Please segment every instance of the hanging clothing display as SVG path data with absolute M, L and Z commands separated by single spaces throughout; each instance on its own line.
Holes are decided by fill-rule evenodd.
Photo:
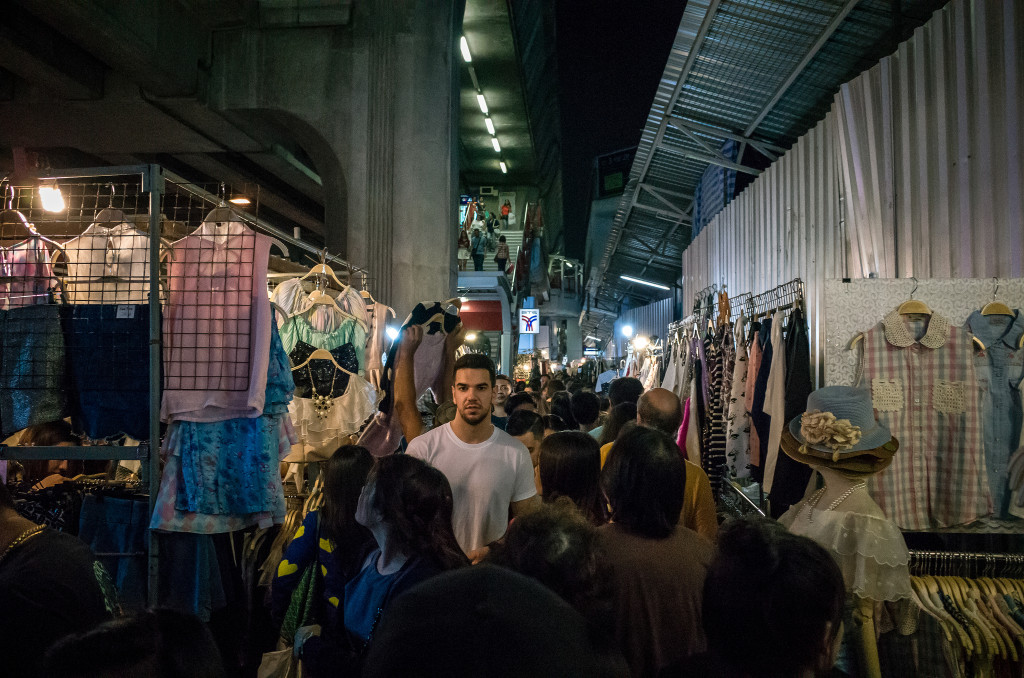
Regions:
M 984 438 L 971 338 L 963 329 L 954 326 L 941 314 L 903 316 L 894 308 L 878 325 L 863 334 L 860 370 L 855 385 L 870 389 L 878 418 L 900 442 L 900 450 L 891 468 L 869 480 L 870 493 L 889 518 L 903 529 L 923 529 L 965 524 L 991 514 L 993 509 L 984 455 Z
M 65 371 L 65 345 L 58 312 L 58 306 L 34 304 L 0 311 L 0 405 L 0 441 L 26 427 L 62 419 L 66 414 Z
M 270 239 L 251 230 L 240 222 L 204 222 L 194 233 L 171 245 L 168 302 L 164 310 L 164 390 L 161 411 L 162 421 L 214 422 L 242 417 L 255 418 L 263 413 L 270 345 L 271 314 L 266 281 Z
M 0 310 L 7 310 L 27 306 L 50 303 L 52 294 L 57 282 L 53 275 L 50 261 L 51 253 L 42 238 L 35 237 L 8 247 L 0 247 Z
M 395 310 L 386 305 L 375 301 L 367 306 L 370 323 L 366 347 L 366 377 L 376 388 L 380 387 L 384 366 L 383 362 L 388 338 L 386 333 L 388 325 L 389 317 L 395 317 Z
M 268 372 L 265 378 L 265 409 L 258 418 L 245 417 L 213 422 L 174 421 L 168 429 L 162 451 L 166 464 L 150 527 L 157 530 L 208 534 L 234 531 L 253 525 L 264 527 L 283 522 L 286 510 L 279 463 L 290 451 L 295 439 L 287 410 L 294 388 L 288 355 L 284 351 L 276 326 L 268 318 L 271 340 Z
M 965 326 L 985 347 L 974 351 L 974 365 L 982 399 L 983 429 L 986 468 L 995 515 L 1000 518 L 1009 518 L 1008 468 L 1010 457 L 1020 444 L 1022 424 L 1021 382 L 1024 377 L 1024 350 L 1020 347 L 1024 333 L 1024 321 L 1018 309 L 1012 316 L 999 314 L 985 315 L 979 310 L 970 315 Z
M 417 324 L 424 328 L 423 338 L 414 355 L 416 393 L 422 393 L 429 388 L 437 400 L 443 400 L 442 391 L 445 341 L 448 335 L 456 330 L 461 323 L 461 318 L 457 315 L 444 310 L 450 304 L 446 302 L 419 302 L 402 325 L 402 329 Z M 393 416 L 394 403 L 393 394 L 393 375 L 397 354 L 398 342 L 394 342 L 388 354 L 381 384 L 381 399 L 377 413 L 361 435 L 358 443 L 368 449 L 375 456 L 385 456 L 398 450 L 402 436 L 398 418 Z
M 730 474 L 736 478 L 746 478 L 750 476 L 749 463 L 749 447 L 750 419 L 745 406 L 748 363 L 748 351 L 744 328 L 745 320 L 741 314 L 733 329 L 733 338 L 735 343 L 734 356 L 734 366 L 727 413 L 726 446 L 726 461 Z
M 127 222 L 107 227 L 93 223 L 79 236 L 64 243 L 64 254 L 67 261 L 67 278 L 65 292 L 68 302 L 74 304 L 141 304 L 149 302 L 150 237 Z
M 1020 388 L 1024 372 L 1024 322 L 1016 308 L 1024 304 L 1024 279 L 911 279 L 828 281 L 824 289 L 826 305 L 858 311 L 826 314 L 825 371 L 831 383 L 856 384 L 871 390 L 879 419 L 891 421 L 902 448 L 892 468 L 885 472 L 882 506 L 903 529 L 949 531 L 978 534 L 1022 532 L 1021 511 L 1012 507 L 1013 455 L 1020 447 L 1022 408 Z
M 788 422 L 803 412 L 809 395 L 813 389 L 810 370 L 810 353 L 808 332 L 802 309 L 797 308 L 790 316 L 785 338 L 785 370 L 783 422 Z M 778 454 L 769 495 L 771 516 L 776 518 L 800 501 L 804 493 L 812 471 L 810 467 L 794 460 L 785 454 Z
M 149 365 L 149 305 L 103 304 L 96 303 L 60 306 L 61 317 L 66 343 L 69 390 L 68 396 L 73 430 L 91 440 L 103 440 L 128 436 L 137 440 L 149 439 L 150 392 Z M 118 370 L 110 370 L 110 359 L 117 359 Z
M 363 376 L 365 370 L 365 356 L 366 334 L 362 325 L 354 318 L 346 318 L 336 324 L 336 329 L 329 331 L 318 331 L 305 316 L 300 315 L 289 318 L 280 328 L 283 345 L 290 356 L 300 343 L 316 349 L 331 351 L 347 346 L 355 360 L 353 372 Z M 302 361 L 296 361 L 294 365 L 299 365 Z
M 790 408 L 801 407 L 811 388 L 811 373 L 809 339 L 802 309 L 803 283 L 797 279 L 760 295 L 743 294 L 732 299 L 719 293 L 717 310 L 701 293 L 693 315 L 668 327 L 672 353 L 666 379 L 682 402 L 684 423 L 676 438 L 690 460 L 700 464 L 707 474 L 717 497 L 726 481 L 748 479 L 763 483 L 766 497 L 775 486 L 772 511 L 776 517 L 802 496 L 809 471 L 779 454 L 781 435 Z M 755 315 L 748 322 L 747 308 Z

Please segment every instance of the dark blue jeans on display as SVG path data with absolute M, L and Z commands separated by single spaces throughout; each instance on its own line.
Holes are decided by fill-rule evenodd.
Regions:
M 137 611 L 147 608 L 147 554 L 146 533 L 149 520 L 148 503 L 144 500 L 86 495 L 83 502 L 80 518 L 79 536 L 97 555 L 97 559 L 111 576 L 117 588 L 121 604 L 126 611 Z M 136 555 L 98 555 L 105 554 L 140 554 Z
M 96 440 L 126 435 L 139 440 L 149 439 L 149 305 L 114 305 L 86 304 L 61 307 L 71 385 L 72 422 L 74 430 Z
M 204 622 L 209 622 L 213 612 L 226 606 L 227 600 L 221 576 L 215 545 L 211 536 L 203 534 L 159 532 L 151 535 L 159 540 L 159 565 L 158 606 L 197 616 Z

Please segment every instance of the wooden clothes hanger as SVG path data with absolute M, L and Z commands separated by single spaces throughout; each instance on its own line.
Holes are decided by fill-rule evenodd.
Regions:
M 1014 317 L 1017 314 L 1004 303 L 996 300 L 999 288 L 998 279 L 993 278 L 994 282 L 993 300 L 985 305 L 981 310 L 982 316 L 998 315 L 1002 315 Z
M 910 299 L 902 303 L 899 307 L 897 312 L 901 315 L 916 314 L 932 315 L 933 311 L 927 304 L 922 301 L 914 299 L 914 295 L 919 287 L 918 279 L 914 276 L 914 287 L 910 294 Z
M 325 360 L 330 361 L 335 368 L 351 376 L 358 376 L 347 370 L 338 364 L 331 353 L 325 349 L 315 349 L 305 361 L 298 365 L 293 367 L 291 371 L 295 372 L 307 366 L 312 360 Z
M 299 311 L 298 315 L 304 314 L 317 305 L 326 305 L 331 306 L 342 316 L 358 321 L 356 317 L 341 308 L 336 299 L 319 288 L 319 286 L 309 294 L 306 302 Z M 315 276 L 325 278 L 328 283 L 333 282 L 341 288 L 341 294 L 345 293 L 349 286 L 341 282 L 332 269 L 326 264 L 327 250 L 323 249 L 321 255 L 321 262 L 313 266 L 306 274 L 299 278 L 301 282 Z
M 322 276 L 335 283 L 343 292 L 348 286 L 341 282 L 331 267 L 326 264 L 327 256 L 327 252 L 326 248 L 321 251 L 321 259 L 320 263 L 313 266 L 306 274 L 299 278 L 300 281 L 305 280 L 313 276 Z

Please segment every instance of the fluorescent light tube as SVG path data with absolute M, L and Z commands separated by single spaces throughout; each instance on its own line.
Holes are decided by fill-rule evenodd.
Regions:
M 503 174 L 507 174 L 507 167 L 505 162 L 504 161 L 500 161 L 499 163 L 501 170 Z
M 496 137 L 492 137 L 491 140 L 492 145 L 495 151 L 500 153 L 501 149 L 500 143 Z
M 496 135 L 495 127 L 490 117 L 485 117 L 485 124 L 488 131 L 492 136 Z
M 620 275 L 620 278 L 627 281 L 652 287 L 664 290 L 670 290 L 671 288 L 667 286 L 661 284 L 640 279 L 624 275 Z
M 488 112 L 488 107 L 485 99 L 483 93 L 478 93 L 477 98 L 478 102 L 481 112 L 486 115 Z
M 468 43 L 465 36 L 460 37 L 460 47 L 463 58 L 466 63 L 470 63 L 472 60 L 471 54 L 469 50 Z

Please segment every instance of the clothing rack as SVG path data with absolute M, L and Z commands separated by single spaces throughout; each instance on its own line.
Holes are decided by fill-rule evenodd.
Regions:
M 986 577 L 1002 577 L 1017 578 L 1024 577 L 1024 554 L 965 552 L 954 552 L 910 550 L 910 570 L 913 575 L 964 576 L 969 578 Z
M 324 249 L 296 238 L 291 235 L 268 224 L 254 215 L 238 210 L 238 216 L 254 230 L 277 238 L 288 244 L 315 255 L 317 262 L 323 255 Z M 210 203 L 215 204 L 222 202 L 221 198 L 172 172 L 164 170 L 164 175 L 176 190 L 187 193 Z M 326 254 L 327 263 L 336 265 L 344 269 L 365 275 L 369 274 L 365 268 L 357 266 L 335 255 Z
M 157 164 L 63 170 L 49 173 L 38 181 L 47 181 L 87 179 L 99 182 L 120 177 L 137 177 L 140 202 L 148 207 L 149 258 L 148 282 L 149 330 L 149 395 L 150 413 L 148 425 L 149 440 L 140 442 L 139 446 L 122 446 L 110 445 L 96 446 L 46 447 L 0 446 L 0 460 L 19 459 L 83 459 L 142 460 L 143 477 L 149 492 L 149 514 L 153 512 L 160 481 L 160 459 L 153 449 L 159 447 L 160 424 L 162 352 L 160 286 L 161 208 L 166 189 L 164 169 Z M 148 595 L 150 604 L 156 604 L 159 549 L 157 540 L 151 538 L 149 542 L 148 565 Z
M 699 310 L 702 314 L 706 309 L 701 305 L 707 296 L 719 291 L 718 285 L 713 283 L 697 292 L 693 298 L 693 314 L 697 315 Z M 714 308 L 715 302 L 712 297 L 711 308 Z
M 748 303 L 754 295 L 750 292 L 746 292 L 729 298 L 731 308 L 730 317 L 731 321 L 735 322 L 746 309 Z
M 88 198 L 77 208 L 77 216 L 73 218 L 71 207 L 60 222 L 84 227 L 92 221 L 92 205 L 100 206 L 99 192 L 113 180 L 118 186 L 118 206 L 139 219 L 135 224 L 144 228 L 149 238 L 148 263 L 145 277 L 148 287 L 145 299 L 135 303 L 148 303 L 148 345 L 141 348 L 148 361 L 149 381 L 149 405 L 148 438 L 137 445 L 104 444 L 50 447 L 0 446 L 0 460 L 33 459 L 71 460 L 142 460 L 142 483 L 138 485 L 118 485 L 110 481 L 84 481 L 64 488 L 66 492 L 109 493 L 140 491 L 140 495 L 148 493 L 148 515 L 152 516 L 160 486 L 160 416 L 164 360 L 162 343 L 161 262 L 162 234 L 176 236 L 176 230 L 195 222 L 192 217 L 224 203 L 223 198 L 155 164 L 50 171 L 32 182 L 59 181 L 66 191 L 73 186 L 80 195 L 69 196 L 77 199 Z M 320 259 L 323 250 L 271 226 L 252 214 L 236 211 L 237 217 L 254 231 L 261 232 Z M 148 602 L 156 605 L 161 541 L 152 531 L 147 531 Z M 54 218 L 45 214 L 36 202 L 34 185 L 18 187 L 27 198 L 25 212 L 47 235 L 52 235 Z M 337 256 L 326 254 L 326 261 L 361 278 L 363 290 L 368 288 L 368 271 Z M 168 212 L 174 206 L 186 215 L 186 219 L 176 219 Z M 60 235 L 80 235 L 70 230 Z M 109 207 L 115 207 L 112 196 Z
M 750 297 L 746 303 L 749 317 L 771 315 L 778 311 L 786 309 L 802 302 L 804 298 L 805 286 L 801 278 L 796 278 L 767 291 Z

